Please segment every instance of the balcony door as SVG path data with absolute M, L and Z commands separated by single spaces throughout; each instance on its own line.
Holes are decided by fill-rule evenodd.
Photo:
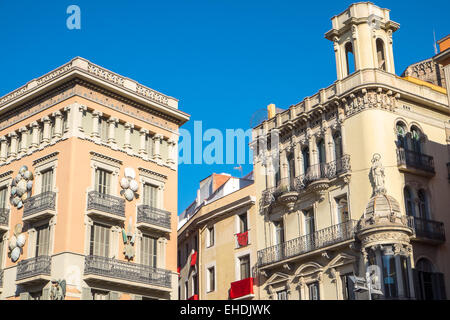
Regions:
M 250 273 L 251 275 L 250 268 L 250 256 L 248 255 L 246 255 L 239 258 L 240 270 L 240 280 L 250 278 Z
M 41 193 L 50 192 L 53 190 L 53 169 L 49 169 L 42 172 L 41 173 Z
M 36 257 L 41 256 L 48 256 L 49 254 L 50 231 L 49 225 L 48 223 L 43 225 L 36 227 L 36 246 L 35 255 Z
M 158 188 L 155 186 L 146 183 L 143 187 L 143 204 L 148 206 L 150 207 L 157 208 L 157 194 Z
M 314 213 L 312 209 L 310 209 L 304 211 L 304 226 L 305 238 L 304 236 L 305 246 L 307 251 L 313 250 L 315 246 L 315 224 Z
M 112 173 L 108 171 L 103 169 L 96 169 L 95 174 L 95 191 L 99 192 L 101 194 L 110 194 L 111 177 Z
M 0 189 L 0 209 L 4 209 L 6 208 L 7 198 L 8 191 L 8 187 L 4 187 Z
M 302 149 L 302 153 L 303 167 L 303 173 L 305 176 L 308 172 L 308 169 L 310 165 L 309 149 L 310 148 L 306 147 Z
M 284 230 L 284 224 L 282 219 L 278 220 L 280 221 L 274 221 L 274 226 L 275 236 L 274 238 L 275 252 L 274 252 L 276 260 L 280 260 L 284 257 L 285 253 L 283 249 L 283 245 L 285 241 Z
M 156 268 L 157 266 L 157 239 L 149 236 L 147 235 L 143 235 L 142 237 L 140 250 L 141 264 Z
M 109 257 L 110 239 L 110 227 L 101 224 L 95 223 L 91 226 L 90 245 L 90 255 L 104 257 Z

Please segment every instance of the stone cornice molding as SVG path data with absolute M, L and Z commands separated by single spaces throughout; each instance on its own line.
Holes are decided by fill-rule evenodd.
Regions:
M 139 170 L 140 175 L 151 178 L 156 178 L 154 177 L 165 179 L 163 180 L 167 180 L 168 179 L 167 175 L 162 174 L 148 169 L 142 167 L 138 167 L 138 172 Z
M 33 166 L 35 166 L 35 165 L 49 160 L 57 156 L 60 153 L 57 151 L 50 154 L 44 156 L 33 161 Z
M 122 165 L 123 163 L 122 161 L 105 155 L 92 151 L 90 152 L 91 156 L 92 161 L 93 160 L 97 160 L 109 163 L 114 166 L 117 166 L 117 164 Z
M 13 172 L 14 171 L 10 170 L 5 172 L 0 174 L 0 179 L 2 179 L 11 175 L 12 175 Z

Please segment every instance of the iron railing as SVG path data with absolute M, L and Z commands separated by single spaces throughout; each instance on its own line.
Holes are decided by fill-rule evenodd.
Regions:
M 4 208 L 0 208 L 0 225 L 4 226 L 8 226 L 9 222 L 9 215 L 10 209 Z
M 170 222 L 171 215 L 169 211 L 167 211 L 149 206 L 150 205 L 139 205 L 137 209 L 137 223 L 146 223 L 163 227 L 170 229 L 171 227 L 171 220 Z
M 51 256 L 38 256 L 36 257 L 20 261 L 17 266 L 17 275 L 16 280 L 20 280 L 28 278 L 39 275 L 50 275 L 51 269 Z
M 435 172 L 434 165 L 434 161 L 432 156 L 426 155 L 421 153 L 406 149 L 402 148 L 397 148 L 397 159 L 398 165 L 401 165 L 418 169 L 433 173 Z
M 345 241 L 353 239 L 355 234 L 356 220 L 349 220 L 349 221 L 316 231 L 316 232 L 287 241 L 258 251 L 258 265 L 259 267 L 274 263 L 319 249 Z
M 55 210 L 56 202 L 56 193 L 54 192 L 48 191 L 29 198 L 24 202 L 24 206 L 23 217 L 26 217 L 35 213 L 40 212 L 44 210 Z
M 422 238 L 439 241 L 445 241 L 445 235 L 444 226 L 443 222 L 435 221 L 421 218 L 413 216 L 408 216 L 408 224 L 415 232 L 417 238 Z
M 102 276 L 141 283 L 166 287 L 171 288 L 171 272 L 167 270 L 156 268 L 150 266 L 117 260 L 117 259 L 91 255 L 85 257 L 85 264 L 84 273 L 87 274 Z
M 106 194 L 101 193 L 96 191 L 91 191 L 88 193 L 88 197 L 87 210 L 93 209 L 113 214 L 121 217 L 125 217 L 125 200 L 121 198 Z
M 281 194 L 285 192 L 299 192 L 308 187 L 312 182 L 324 179 L 332 179 L 343 173 L 347 172 L 351 170 L 350 163 L 350 155 L 345 155 L 337 160 L 326 163 L 321 163 L 310 166 L 307 170 L 306 173 L 296 177 L 295 179 L 287 178 L 280 179 L 277 186 L 265 189 L 262 193 L 261 201 L 263 206 L 267 205 L 274 201 Z

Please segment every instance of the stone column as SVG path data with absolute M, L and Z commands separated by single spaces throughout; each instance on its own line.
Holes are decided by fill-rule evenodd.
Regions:
M 411 262 L 413 258 L 412 253 L 413 253 L 411 244 L 410 246 L 409 244 L 407 248 L 408 252 L 407 263 L 408 273 L 408 277 L 410 293 L 410 297 L 414 300 L 416 296 L 414 286 L 414 281 L 412 271 L 412 267 Z
M 63 128 L 63 136 L 66 132 L 70 132 L 73 126 L 72 122 L 73 114 L 72 110 L 72 106 L 67 106 L 65 107 L 64 107 L 63 111 L 67 114 L 66 119 L 66 128 L 64 131 L 64 125 Z
M 21 127 L 19 130 L 20 135 L 21 133 L 21 143 L 19 147 L 19 152 L 22 156 L 23 155 L 27 153 L 28 145 L 27 147 L 28 141 L 27 142 L 28 134 L 28 130 L 26 127 Z
M 6 161 L 7 157 L 7 140 L 5 136 L 1 136 L 3 137 L 0 137 L 0 161 L 2 162 Z
M 103 114 L 102 112 L 94 110 L 92 114 L 93 114 L 93 120 L 91 137 L 95 139 L 95 140 L 100 138 L 100 131 L 99 124 L 100 118 Z
M 47 115 L 40 120 L 44 123 L 43 130 L 43 138 L 42 142 L 45 144 L 51 143 L 50 142 L 50 138 L 51 140 L 50 133 L 50 125 L 51 121 L 49 117 Z
M 177 144 L 175 140 L 171 139 L 169 139 L 168 142 L 168 156 L 167 163 L 170 164 L 175 164 L 176 157 L 175 152 L 177 148 L 176 147 Z
M 140 134 L 140 141 L 139 154 L 143 157 L 147 156 L 149 157 L 152 156 L 147 154 L 146 145 L 146 137 L 148 134 L 149 133 L 147 129 L 141 128 L 139 132 Z
M 161 140 L 163 139 L 163 136 L 159 134 L 155 134 L 153 138 L 154 142 L 154 159 L 159 160 L 161 160 L 162 159 L 160 151 Z
M 398 291 L 398 295 L 399 297 L 403 297 L 405 295 L 402 278 L 402 273 L 400 260 L 400 256 L 401 255 L 397 254 L 394 257 L 395 262 L 396 278 L 397 285 Z
M 115 127 L 118 122 L 118 119 L 112 117 L 108 119 L 107 122 L 109 126 L 108 131 L 108 141 L 107 139 L 108 144 L 112 144 L 115 148 L 116 146 L 115 131 Z
M 11 157 L 15 158 L 17 155 L 17 134 L 15 131 L 8 133 L 8 137 L 10 137 L 10 157 Z
M 62 137 L 63 133 L 62 120 L 63 116 L 61 112 L 59 111 L 57 111 L 52 114 L 52 115 L 55 119 L 55 125 L 54 134 L 56 139 L 60 139 Z
M 32 132 L 32 138 L 31 147 L 34 148 L 38 148 L 39 146 L 39 125 L 35 120 L 32 124 L 31 122 Z
M 83 113 L 87 110 L 86 106 L 80 105 L 79 106 L 76 115 L 75 114 L 76 120 L 76 126 L 78 129 L 78 133 L 84 133 L 83 122 Z
M 128 154 L 132 153 L 131 138 L 131 129 L 135 128 L 134 127 L 134 125 L 130 123 L 126 122 L 124 126 L 125 128 L 124 147 Z

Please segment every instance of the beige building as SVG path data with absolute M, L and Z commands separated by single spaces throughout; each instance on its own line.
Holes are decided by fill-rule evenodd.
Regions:
M 0 299 L 13 299 L 177 299 L 176 247 L 177 201 L 177 151 L 178 129 L 190 116 L 179 110 L 177 100 L 78 57 L 66 64 L 0 98 Z
M 269 119 L 254 128 L 253 137 L 255 190 L 258 209 L 256 222 L 258 255 L 255 265 L 260 299 L 369 299 L 367 291 L 354 292 L 353 275 L 365 278 L 367 269 L 374 286 L 383 294 L 373 294 L 373 299 L 444 299 L 450 296 L 450 253 L 445 234 L 450 235 L 450 186 L 448 176 L 450 133 L 450 112 L 447 91 L 440 86 L 443 82 L 430 83 L 411 74 L 402 78 L 395 74 L 393 34 L 400 26 L 389 18 L 389 9 L 382 9 L 369 2 L 351 4 L 346 10 L 332 18 L 332 28 L 324 36 L 333 42 L 338 80 L 283 111 L 275 112 L 274 104 L 269 106 Z M 443 71 L 442 66 L 433 64 L 434 70 Z
M 255 192 L 252 173 L 242 178 L 238 178 L 225 174 L 213 174 L 200 182 L 200 186 L 195 200 L 179 217 L 178 243 L 179 293 L 180 299 L 201 300 L 209 300 L 213 299 L 226 300 L 258 299 L 255 283 L 253 266 L 256 262 L 256 215 Z

